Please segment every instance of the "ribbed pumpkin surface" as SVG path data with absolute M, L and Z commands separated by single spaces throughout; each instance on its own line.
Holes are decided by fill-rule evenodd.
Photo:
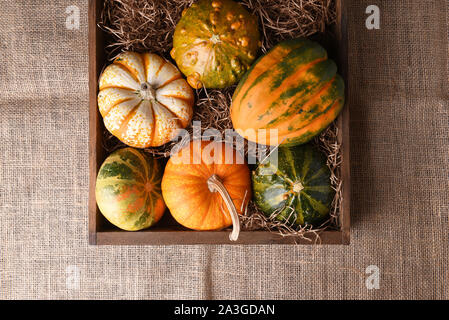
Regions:
M 259 209 L 269 217 L 275 215 L 277 220 L 297 225 L 310 225 L 319 226 L 328 216 L 330 206 L 335 193 L 331 187 L 330 176 L 330 171 L 326 164 L 326 159 L 324 155 L 309 144 L 299 146 L 279 148 L 277 163 L 273 155 L 262 162 L 252 174 L 254 200 Z
M 253 65 L 240 82 L 234 94 L 231 109 L 231 117 L 234 128 L 244 137 L 249 140 L 258 143 L 275 145 L 279 143 L 286 145 L 295 145 L 307 142 L 329 125 L 338 115 L 344 105 L 344 82 L 338 74 L 336 65 L 333 61 L 328 59 L 326 50 L 315 42 L 304 39 L 295 39 L 280 43 L 257 61 Z M 266 141 L 257 129 L 277 129 L 278 141 L 268 134 Z M 255 135 L 250 133 L 255 130 Z
M 242 157 L 231 147 L 221 142 L 196 141 L 192 142 L 170 158 L 166 166 L 162 182 L 162 190 L 164 199 L 173 217 L 182 225 L 188 228 L 198 230 L 215 230 L 227 227 L 232 224 L 231 216 L 220 194 L 209 189 L 207 181 L 215 174 L 222 182 L 230 196 L 239 214 L 244 210 L 251 196 L 250 172 Z
M 168 142 L 176 136 L 180 129 L 184 128 L 190 123 L 193 113 L 193 106 L 194 98 L 192 89 L 175 66 L 156 54 L 146 53 L 142 54 L 131 52 L 124 52 L 117 57 L 111 65 L 107 66 L 101 75 L 99 81 L 98 105 L 106 128 L 115 136 L 127 145 L 138 148 L 143 148 L 162 145 Z
M 162 198 L 161 189 L 162 170 L 157 160 L 142 153 L 135 149 L 129 148 L 125 148 L 116 151 L 109 156 L 104 162 L 101 167 L 98 174 L 96 184 L 96 198 L 98 207 L 104 216 L 113 224 L 122 229 L 130 231 L 145 229 L 156 223 L 162 216 L 165 209 L 165 205 Z
M 210 88 L 224 88 L 237 82 L 248 69 L 255 58 L 260 45 L 260 36 L 258 30 L 257 18 L 249 13 L 242 5 L 230 0 L 200 0 L 185 11 L 175 30 L 173 38 L 173 47 L 171 54 L 183 74 L 187 76 L 187 80 L 193 88 L 199 88 L 203 86 Z

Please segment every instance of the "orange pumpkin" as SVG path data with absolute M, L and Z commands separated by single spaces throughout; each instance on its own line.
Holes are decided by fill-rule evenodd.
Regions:
M 239 229 L 238 214 L 245 210 L 251 196 L 250 172 L 241 155 L 230 146 L 222 142 L 206 141 L 193 141 L 170 158 L 166 166 L 162 182 L 162 193 L 165 202 L 175 220 L 185 227 L 196 230 L 218 230 L 234 224 L 234 229 L 230 240 L 237 240 Z
M 184 128 L 190 123 L 193 113 L 193 106 L 194 98 L 192 89 L 175 66 L 156 54 L 146 53 L 124 52 L 117 57 L 112 64 L 106 67 L 99 79 L 98 105 L 106 128 L 115 136 L 127 145 L 138 148 L 153 147 L 163 145 L 176 137 L 180 129 Z

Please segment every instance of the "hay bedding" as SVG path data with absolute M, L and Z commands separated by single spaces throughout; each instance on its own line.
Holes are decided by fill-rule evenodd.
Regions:
M 111 37 L 106 49 L 110 61 L 121 52 L 129 50 L 154 52 L 171 60 L 169 53 L 172 47 L 172 37 L 175 27 L 181 16 L 183 9 L 189 7 L 196 0 L 106 0 L 100 25 Z M 285 39 L 310 36 L 325 31 L 326 26 L 334 23 L 336 16 L 334 0 L 241 0 L 242 4 L 259 19 L 259 26 L 262 37 L 262 52 L 265 53 L 278 42 Z M 267 230 L 286 236 L 299 236 L 314 241 L 319 241 L 319 233 L 327 229 L 339 229 L 338 218 L 341 201 L 341 192 L 340 165 L 341 159 L 340 146 L 337 140 L 338 128 L 333 124 L 320 135 L 314 139 L 314 143 L 327 155 L 332 185 L 336 192 L 332 205 L 329 220 L 316 229 L 304 228 L 296 229 L 283 223 L 265 217 L 251 201 L 244 215 L 241 216 L 242 230 Z M 222 131 L 233 128 L 229 115 L 229 107 L 235 86 L 224 89 L 201 89 L 195 91 L 196 99 L 193 121 L 201 121 L 201 132 L 211 127 Z M 164 158 L 168 157 L 172 149 L 180 140 L 155 148 L 149 148 L 144 150 L 156 157 Z M 124 146 L 122 143 L 105 130 L 104 135 L 104 148 L 109 152 Z M 245 154 L 250 149 L 245 141 Z M 192 125 L 187 128 L 192 135 Z M 185 138 L 178 146 L 189 140 Z

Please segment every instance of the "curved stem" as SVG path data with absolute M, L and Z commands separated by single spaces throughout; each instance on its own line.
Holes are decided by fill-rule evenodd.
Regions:
M 232 241 L 237 241 L 240 231 L 240 223 L 237 211 L 233 202 L 228 192 L 220 179 L 217 175 L 213 174 L 207 181 L 208 188 L 212 192 L 219 192 L 231 216 L 232 221 L 233 225 L 233 229 L 228 238 Z

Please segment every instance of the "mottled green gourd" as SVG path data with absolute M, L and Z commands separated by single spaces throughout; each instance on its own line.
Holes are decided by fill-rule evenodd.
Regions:
M 207 88 L 224 88 L 237 82 L 248 69 L 254 60 L 261 45 L 258 28 L 257 17 L 253 16 L 240 4 L 230 0 L 200 0 L 183 11 L 183 15 L 176 27 L 173 38 L 173 47 L 171 55 L 191 86 L 197 89 L 203 86 Z
M 96 182 L 96 199 L 98 207 L 107 220 L 119 228 L 130 231 L 134 231 L 147 228 L 155 224 L 162 216 L 166 208 L 162 196 L 161 189 L 162 169 L 157 160 L 133 148 L 126 148 L 115 151 L 107 158 L 102 165 L 99 171 Z
M 330 177 L 330 171 L 326 164 L 326 157 L 309 143 L 301 146 L 279 148 L 277 162 L 274 154 L 266 159 L 252 172 L 253 192 L 256 205 L 267 217 L 272 217 L 280 221 L 297 226 L 311 225 L 318 228 L 328 217 L 332 200 L 335 193 L 331 186 Z

